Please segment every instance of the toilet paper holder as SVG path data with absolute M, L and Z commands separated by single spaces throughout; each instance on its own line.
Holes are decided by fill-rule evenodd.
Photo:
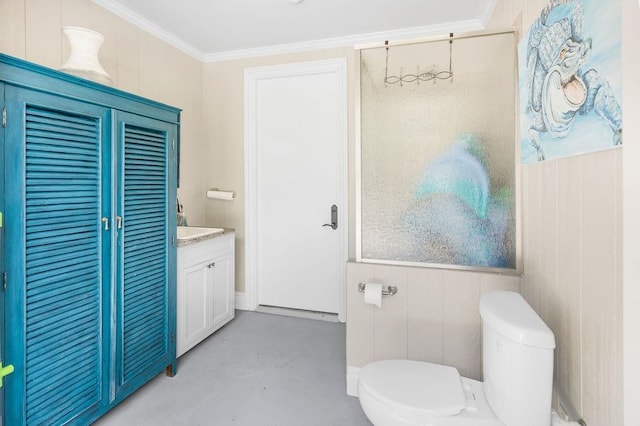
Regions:
M 392 296 L 396 294 L 397 292 L 397 287 L 395 286 L 387 286 L 387 290 L 383 290 L 382 293 L 383 296 Z M 358 286 L 358 292 L 364 293 L 366 285 L 366 283 L 359 283 Z

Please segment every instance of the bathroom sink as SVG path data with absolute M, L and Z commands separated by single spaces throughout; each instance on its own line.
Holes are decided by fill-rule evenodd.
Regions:
M 183 226 L 177 226 L 177 236 L 178 240 L 190 240 L 194 239 L 224 232 L 224 229 L 220 228 L 197 227 Z

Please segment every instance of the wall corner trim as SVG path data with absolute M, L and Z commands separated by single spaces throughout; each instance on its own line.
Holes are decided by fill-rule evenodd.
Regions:
M 481 24 L 483 28 L 486 28 L 490 21 L 492 17 L 495 10 L 495 8 L 497 4 L 497 0 L 493 0 L 491 1 L 486 3 L 484 10 L 481 11 L 478 20 Z
M 346 380 L 347 384 L 347 395 L 357 397 L 359 396 L 358 391 L 359 374 L 362 368 L 358 367 L 347 366 Z
M 246 297 L 246 293 L 242 292 L 236 292 L 235 295 L 235 309 L 242 310 L 250 310 L 247 301 Z

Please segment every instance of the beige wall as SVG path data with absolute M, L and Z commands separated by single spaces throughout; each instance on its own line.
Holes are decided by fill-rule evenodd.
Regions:
M 623 277 L 622 273 L 623 247 L 623 148 L 530 165 L 522 167 L 524 264 L 523 295 L 555 333 L 557 344 L 555 355 L 555 397 L 564 396 L 589 425 L 623 425 L 623 338 Z M 527 29 L 548 2 L 543 0 L 500 0 L 490 25 L 520 25 Z M 626 34 L 623 43 L 623 57 L 638 53 Z M 638 137 L 627 132 L 625 117 L 625 149 L 636 141 Z M 624 97 L 627 109 L 631 91 L 625 78 Z
M 622 194 L 623 198 L 622 209 L 624 233 L 623 244 L 623 283 L 622 287 L 623 301 L 623 339 L 624 359 L 623 366 L 624 400 L 624 425 L 640 425 L 640 368 L 640 297 L 640 166 L 640 86 L 640 56 L 637 43 L 640 38 L 640 3 L 636 0 L 623 0 L 623 80 L 624 84 L 623 115 L 625 142 L 622 164 L 623 173 Z
M 181 187 L 179 194 L 192 224 L 204 223 L 204 182 L 201 171 L 202 155 L 206 142 L 202 137 L 202 111 L 203 63 L 187 55 L 98 6 L 89 0 L 0 0 L 0 52 L 53 68 L 59 68 L 69 55 L 69 46 L 61 31 L 62 27 L 70 25 L 90 28 L 103 34 L 107 39 L 100 52 L 101 63 L 112 78 L 117 88 L 181 108 Z

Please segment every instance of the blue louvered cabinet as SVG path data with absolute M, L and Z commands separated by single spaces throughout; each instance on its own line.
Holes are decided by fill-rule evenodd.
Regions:
M 0 183 L 2 216 L 0 262 L 7 286 L 2 291 L 3 315 L 1 362 L 14 366 L 14 372 L 3 379 L 3 425 L 89 424 L 163 370 L 175 374 L 175 239 L 176 145 L 180 115 L 177 109 L 0 54 L 0 101 L 6 121 L 0 129 L 1 169 Z

